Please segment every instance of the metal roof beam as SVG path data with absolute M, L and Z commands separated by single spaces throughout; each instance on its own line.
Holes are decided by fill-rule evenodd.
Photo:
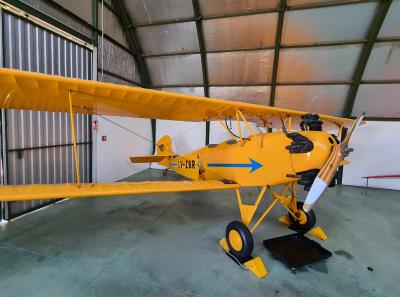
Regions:
M 281 0 L 280 3 L 278 18 L 276 36 L 275 42 L 274 57 L 272 73 L 271 85 L 270 96 L 269 105 L 274 107 L 275 101 L 276 85 L 278 68 L 279 62 L 279 57 L 281 45 L 281 40 L 283 27 L 283 23 L 286 6 L 286 0 Z
M 357 65 L 353 77 L 353 83 L 349 91 L 346 102 L 345 108 L 343 113 L 345 117 L 351 117 L 355 101 L 360 84 L 371 53 L 378 36 L 380 30 L 384 21 L 388 11 L 392 3 L 392 0 L 381 0 L 379 4 L 375 15 L 371 25 L 369 29 L 368 36 L 368 41 L 363 48 Z

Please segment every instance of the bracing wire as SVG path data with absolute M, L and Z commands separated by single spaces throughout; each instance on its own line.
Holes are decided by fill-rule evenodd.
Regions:
M 109 119 L 108 118 L 97 114 L 97 116 L 117 126 L 143 139 L 151 143 L 153 143 L 153 141 L 143 136 L 138 133 L 127 128 L 122 125 L 119 124 Z
M 153 141 L 143 136 L 138 133 L 127 128 L 109 119 L 108 118 L 98 114 L 95 114 L 99 117 L 113 124 L 126 131 L 139 137 L 144 140 L 148 141 L 149 143 L 153 143 Z M 199 123 L 175 136 L 175 137 L 179 137 L 177 136 L 187 133 L 200 125 L 202 123 Z M 225 178 L 224 177 L 210 170 L 208 170 L 209 173 L 221 179 L 221 180 Z M 190 160 L 182 156 L 180 157 L 184 159 L 186 160 Z

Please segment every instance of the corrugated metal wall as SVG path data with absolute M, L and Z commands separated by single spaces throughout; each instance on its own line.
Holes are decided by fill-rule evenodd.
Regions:
M 6 113 L 7 130 L 7 168 L 8 184 L 57 183 L 75 182 L 75 173 L 72 140 L 69 115 L 64 113 L 56 113 L 9 110 Z M 86 79 L 92 79 L 92 53 L 89 49 L 85 48 L 15 16 L 3 13 L 3 43 L 4 67 Z M 86 115 L 75 115 L 81 175 L 82 182 L 91 182 L 91 117 Z M 49 201 L 12 202 L 7 205 L 5 218 L 10 219 L 34 209 L 47 205 Z

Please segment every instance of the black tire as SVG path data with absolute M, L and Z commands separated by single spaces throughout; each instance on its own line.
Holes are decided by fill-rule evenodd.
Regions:
M 303 224 L 302 224 L 289 213 L 288 214 L 289 218 L 291 222 L 291 228 L 299 232 L 301 232 L 305 233 L 309 231 L 315 226 L 316 222 L 316 216 L 313 210 L 308 211 L 310 212 L 305 212 L 304 213 L 303 206 L 304 202 L 297 202 L 297 206 L 298 210 L 303 212 L 306 216 L 307 217 L 307 221 Z
M 242 222 L 238 221 L 232 221 L 227 225 L 226 230 L 226 240 L 230 250 L 230 253 L 237 258 L 241 260 L 249 259 L 254 248 L 253 237 L 250 231 Z M 232 230 L 234 230 L 238 233 L 240 237 L 242 242 L 242 246 L 240 250 L 235 250 L 229 239 L 229 235 Z
M 162 173 L 164 175 L 162 176 L 167 176 L 168 173 L 168 169 L 164 169 Z

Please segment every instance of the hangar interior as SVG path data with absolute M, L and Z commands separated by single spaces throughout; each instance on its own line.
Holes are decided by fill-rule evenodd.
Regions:
M 276 221 L 283 211 L 274 209 L 269 222 L 255 236 L 255 252 L 263 257 L 271 274 L 260 280 L 243 271 L 222 252 L 218 244 L 227 223 L 239 216 L 233 193 L 216 191 L 57 201 L 45 200 L 1 203 L 0 248 L 0 296 L 198 296 L 240 296 L 244 294 L 284 296 L 398 296 L 400 275 L 397 265 L 399 245 L 399 179 L 371 179 L 365 194 L 365 176 L 400 175 L 400 158 L 398 153 L 400 124 L 400 0 L 116 0 L 0 0 L 0 63 L 1 67 L 221 99 L 258 104 L 351 118 L 365 111 L 367 124 L 358 128 L 350 142 L 355 151 L 348 159 L 351 163 L 343 169 L 338 186 L 328 190 L 317 209 L 318 221 L 330 237 L 324 246 L 333 252 L 333 257 L 324 262 L 307 266 L 301 270 L 291 271 L 269 254 L 262 245 L 262 239 L 291 233 Z M 129 156 L 153 154 L 156 140 L 167 134 L 172 136 L 174 151 L 179 154 L 232 138 L 217 122 L 188 122 L 93 115 L 75 115 L 79 160 L 82 182 L 91 183 L 102 182 L 180 179 L 173 173 L 163 176 L 159 164 L 130 164 Z M 1 114 L 1 183 L 7 185 L 75 183 L 74 154 L 69 115 L 65 113 L 2 109 Z M 258 189 L 245 189 L 249 196 L 257 196 Z M 304 197 L 308 194 L 299 188 L 299 195 Z

